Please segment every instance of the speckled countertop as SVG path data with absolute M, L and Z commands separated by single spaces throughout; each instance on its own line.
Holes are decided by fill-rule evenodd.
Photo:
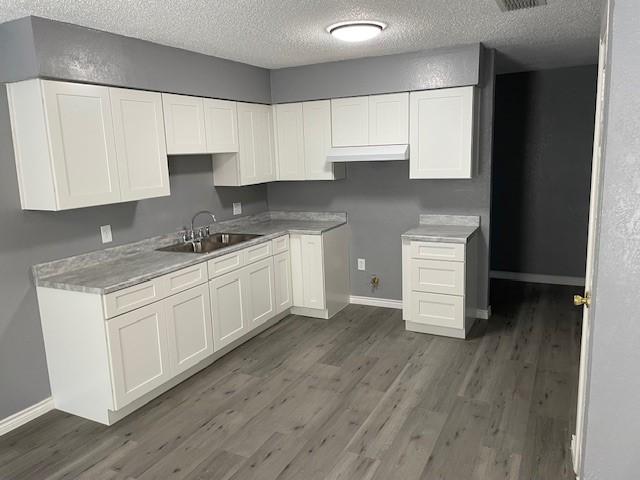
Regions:
M 346 213 L 284 212 L 266 212 L 258 215 L 217 223 L 212 226 L 212 232 L 245 233 L 258 234 L 262 236 L 245 242 L 203 254 L 158 251 L 157 249 L 177 242 L 175 235 L 166 235 L 155 237 L 138 242 L 34 266 L 33 271 L 36 285 L 45 287 L 100 294 L 105 294 L 138 284 L 159 276 L 258 244 L 268 241 L 284 234 L 321 234 L 346 223 Z
M 403 233 L 401 238 L 412 240 L 418 240 L 434 242 L 462 243 L 466 244 L 473 235 L 480 230 L 480 217 L 476 216 L 436 215 L 420 215 L 419 220 L 419 225 Z

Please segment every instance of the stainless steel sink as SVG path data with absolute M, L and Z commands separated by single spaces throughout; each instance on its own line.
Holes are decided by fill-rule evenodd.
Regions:
M 179 243 L 158 249 L 158 251 L 170 252 L 193 253 L 208 253 L 216 250 L 248 241 L 261 236 L 257 234 L 225 233 L 215 233 L 201 239 L 183 243 Z

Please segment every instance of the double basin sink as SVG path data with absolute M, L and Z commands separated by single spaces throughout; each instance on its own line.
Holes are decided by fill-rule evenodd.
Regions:
M 187 242 L 182 242 L 158 249 L 157 251 L 187 253 L 209 253 L 217 250 L 248 241 L 261 236 L 257 234 L 227 233 L 214 233 L 201 239 Z

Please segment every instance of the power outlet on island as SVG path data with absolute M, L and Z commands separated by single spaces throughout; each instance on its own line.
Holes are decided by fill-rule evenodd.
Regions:
M 236 204 L 234 201 L 233 206 L 233 215 L 240 215 L 242 212 L 242 207 L 241 202 L 237 202 Z
M 358 270 L 362 271 L 366 270 L 366 262 L 364 258 L 358 258 L 357 261 Z

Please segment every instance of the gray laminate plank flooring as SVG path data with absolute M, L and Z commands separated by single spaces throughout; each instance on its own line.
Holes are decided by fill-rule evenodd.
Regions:
M 495 281 L 492 286 L 493 318 L 476 324 L 470 338 L 465 341 L 406 332 L 398 310 L 352 305 L 329 321 L 290 316 L 110 428 L 59 412 L 52 412 L 0 438 L 0 480 L 38 479 L 137 480 L 157 479 L 276 480 L 397 479 L 508 480 L 572 478 L 569 444 L 574 427 L 580 333 L 580 311 L 569 304 L 574 288 Z

